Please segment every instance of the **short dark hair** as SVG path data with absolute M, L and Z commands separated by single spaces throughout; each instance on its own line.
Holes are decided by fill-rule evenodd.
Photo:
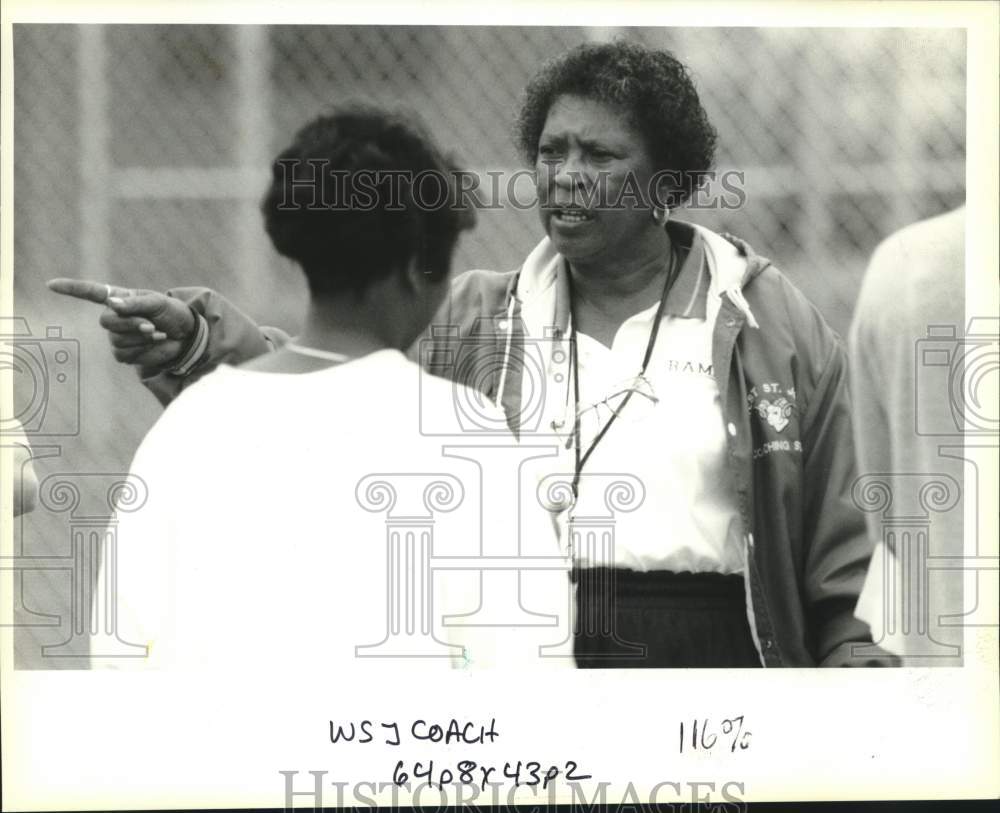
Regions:
M 473 226 L 476 217 L 471 209 L 459 207 L 455 195 L 454 165 L 411 116 L 359 104 L 350 104 L 308 122 L 272 163 L 272 180 L 261 204 L 266 230 L 278 252 L 298 263 L 305 272 L 312 293 L 319 296 L 362 290 L 415 260 L 419 269 L 434 279 L 446 277 L 460 230 Z M 436 205 L 425 206 L 412 179 L 432 174 L 442 194 L 435 195 Z
M 529 165 L 536 161 L 539 139 L 551 106 L 560 95 L 576 95 L 619 107 L 643 137 L 657 171 L 669 171 L 674 184 L 669 197 L 671 207 L 681 205 L 698 187 L 713 164 L 717 134 L 709 121 L 687 68 L 668 51 L 648 48 L 634 42 L 617 41 L 610 43 L 580 45 L 544 64 L 526 86 L 516 124 L 516 140 L 522 156 Z

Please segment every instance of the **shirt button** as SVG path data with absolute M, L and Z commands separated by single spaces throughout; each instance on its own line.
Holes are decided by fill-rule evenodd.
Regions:
M 503 319 L 498 322 L 498 329 L 501 331 L 507 331 L 509 326 L 508 320 Z
M 773 648 L 773 641 L 769 639 L 768 639 L 763 642 L 764 644 L 765 649 L 769 650 Z
M 727 430 L 731 437 L 736 437 L 737 431 L 735 425 L 731 422 L 727 426 Z

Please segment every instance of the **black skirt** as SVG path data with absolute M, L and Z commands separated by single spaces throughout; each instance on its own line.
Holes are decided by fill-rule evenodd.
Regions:
M 572 577 L 577 584 L 577 612 L 574 633 L 574 655 L 578 668 L 730 668 L 761 667 L 761 661 L 753 641 L 747 617 L 743 576 L 712 573 L 676 573 L 665 571 L 641 572 L 615 568 L 581 568 L 573 571 Z

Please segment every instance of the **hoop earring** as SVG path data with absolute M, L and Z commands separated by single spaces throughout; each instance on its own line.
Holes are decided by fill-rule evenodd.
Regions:
M 654 206 L 651 210 L 651 215 L 654 223 L 661 228 L 665 226 L 669 218 L 669 209 Z

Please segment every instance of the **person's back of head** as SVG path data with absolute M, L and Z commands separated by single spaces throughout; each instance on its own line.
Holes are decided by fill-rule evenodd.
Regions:
M 446 291 L 452 256 L 460 231 L 475 225 L 474 211 L 461 207 L 456 195 L 454 166 L 416 122 L 400 114 L 355 104 L 321 115 L 304 126 L 272 163 L 272 180 L 261 205 L 267 232 L 278 252 L 296 262 L 305 273 L 314 304 L 337 299 L 360 302 L 376 288 L 398 278 L 404 284 L 401 305 L 411 304 L 400 316 L 424 323 L 412 325 L 413 338 L 421 332 Z

